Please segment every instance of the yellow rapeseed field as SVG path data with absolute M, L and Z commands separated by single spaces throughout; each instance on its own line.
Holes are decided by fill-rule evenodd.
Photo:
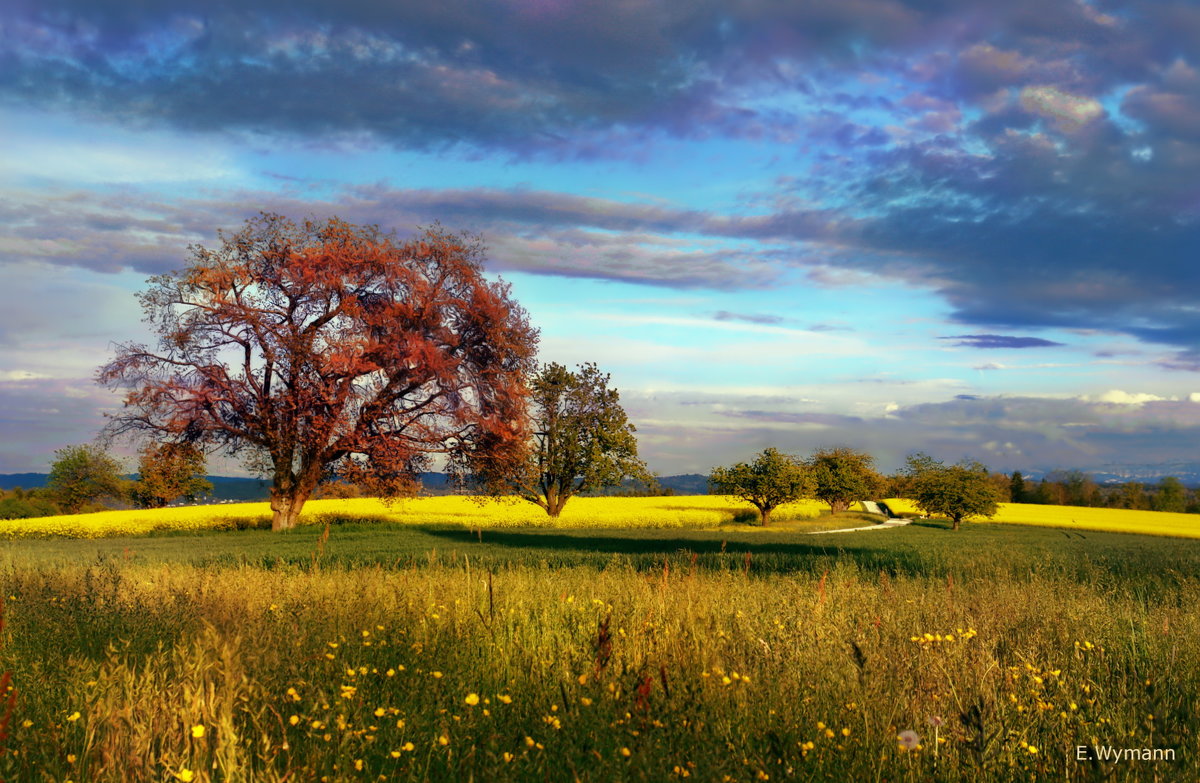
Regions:
M 1200 538 L 1200 515 L 1193 514 L 1055 505 L 1000 503 L 997 515 L 990 519 L 976 519 L 971 521 L 1026 525 L 1191 538 Z M 895 513 L 921 513 L 914 501 L 905 499 L 888 499 L 885 501 Z
M 572 498 L 557 521 L 533 504 L 515 499 L 482 501 L 462 496 L 440 496 L 400 500 L 389 506 L 377 499 L 329 499 L 308 501 L 303 510 L 302 523 L 317 524 L 331 518 L 380 520 L 403 525 L 425 525 L 480 528 L 543 526 L 613 528 L 712 528 L 724 524 L 757 520 L 757 513 L 749 504 L 724 496 L 643 497 L 639 498 L 588 497 Z M 0 538 L 39 538 L 56 537 L 89 538 L 143 535 L 159 531 L 229 530 L 269 526 L 271 511 L 266 502 L 139 510 L 127 510 L 0 521 Z M 817 517 L 824 505 L 816 501 L 804 501 L 778 508 L 771 520 L 779 522 Z
M 319 524 L 329 519 L 352 520 L 376 520 L 402 525 L 425 525 L 468 528 L 545 527 L 618 528 L 713 528 L 732 523 L 757 523 L 757 513 L 750 505 L 728 496 L 696 495 L 643 498 L 584 497 L 571 499 L 559 520 L 553 520 L 535 505 L 514 499 L 481 501 L 463 496 L 422 497 L 397 501 L 390 506 L 377 499 L 327 499 L 307 502 L 301 524 Z M 80 538 L 145 535 L 153 532 L 231 530 L 270 526 L 270 508 L 266 502 L 139 510 L 127 510 L 0 521 L 0 539 L 67 537 Z M 987 522 L 1196 538 L 1200 538 L 1200 515 L 1067 506 L 1001 503 L 998 514 Z M 774 523 L 816 518 L 826 506 L 813 499 L 780 507 L 771 518 Z M 885 501 L 895 513 L 920 513 L 912 500 L 892 498 Z

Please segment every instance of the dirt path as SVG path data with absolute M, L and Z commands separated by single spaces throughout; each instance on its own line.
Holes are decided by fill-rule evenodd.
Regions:
M 894 528 L 910 524 L 908 519 L 901 520 L 891 520 L 878 524 L 868 526 L 833 530 L 821 531 L 809 533 L 811 535 L 818 535 L 830 533 L 844 533 L 885 529 Z

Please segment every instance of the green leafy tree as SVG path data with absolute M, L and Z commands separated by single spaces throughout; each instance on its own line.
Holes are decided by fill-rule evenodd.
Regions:
M 574 373 L 558 363 L 549 363 L 535 373 L 528 384 L 531 439 L 527 457 L 515 472 L 485 468 L 476 475 L 495 492 L 515 491 L 518 496 L 541 507 L 552 517 L 558 517 L 569 499 L 578 494 L 618 485 L 629 477 L 651 486 L 656 483 L 638 456 L 635 427 L 620 404 L 618 390 L 609 387 L 610 375 L 601 372 L 594 363 L 581 364 Z
M 168 441 L 148 444 L 141 453 L 139 463 L 139 480 L 134 483 L 131 492 L 132 498 L 137 505 L 144 508 L 160 508 L 181 498 L 191 501 L 202 495 L 212 491 L 213 485 L 205 479 L 206 461 L 204 452 L 194 444 Z
M 1011 502 L 1018 503 L 1025 503 L 1026 491 L 1024 479 L 1022 473 L 1018 471 L 1013 471 L 1009 484 L 1009 493 Z
M 1110 505 L 1117 508 L 1140 510 L 1148 510 L 1150 506 L 1150 501 L 1145 491 L 1145 487 L 1141 482 L 1124 482 L 1116 489 L 1111 498 Z
M 0 490 L 0 519 L 20 519 L 56 515 L 61 513 L 61 509 L 51 500 L 40 493 L 25 490 L 20 487 L 16 487 L 7 492 Z
M 754 505 L 759 510 L 762 526 L 768 526 L 773 511 L 781 505 L 794 502 L 812 496 L 815 485 L 810 469 L 802 462 L 773 448 L 766 448 L 752 463 L 738 463 L 728 467 L 714 468 L 709 477 L 710 485 L 715 492 L 735 496 Z
M 51 466 L 47 484 L 51 496 L 66 513 L 77 513 L 89 504 L 106 497 L 117 498 L 123 496 L 126 490 L 126 480 L 122 477 L 119 463 L 98 447 L 86 444 L 66 447 L 55 452 L 56 457 Z
M 1001 496 L 986 467 L 978 462 L 968 462 L 947 466 L 923 454 L 909 455 L 907 463 L 907 471 L 912 478 L 912 497 L 925 513 L 950 518 L 954 530 L 958 530 L 962 521 L 974 517 L 992 517 L 997 511 Z
M 874 460 L 871 455 L 843 447 L 817 450 L 806 462 L 815 484 L 814 494 L 816 498 L 829 504 L 832 513 L 847 510 L 853 501 L 872 498 L 884 484 L 883 479 L 874 469 Z
M 1153 497 L 1153 509 L 1157 511 L 1177 512 L 1181 513 L 1185 511 L 1187 506 L 1187 490 L 1178 478 L 1173 476 L 1168 476 L 1160 479 Z

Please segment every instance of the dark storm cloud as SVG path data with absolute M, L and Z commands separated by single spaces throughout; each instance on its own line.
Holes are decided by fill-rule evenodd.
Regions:
M 731 215 L 533 191 L 353 189 L 332 200 L 342 215 L 400 226 L 437 219 L 488 233 L 500 268 L 679 287 L 769 285 L 789 265 L 856 269 L 935 289 L 951 304 L 955 320 L 987 332 L 1057 327 L 1115 331 L 1180 350 L 1165 366 L 1196 370 L 1200 323 L 1194 292 L 1200 289 L 1200 192 L 1200 5 L 1182 0 L 1149 3 L 1025 0 L 930 3 L 913 0 L 828 0 L 783 4 L 761 0 L 684 3 L 536 2 L 352 3 L 206 0 L 21 0 L 0 15 L 0 101 L 146 125 L 225 133 L 259 132 L 321 144 L 350 142 L 529 156 L 634 156 L 654 138 L 742 137 L 814 145 L 812 158 L 784 173 L 794 184 L 764 196 L 765 210 Z M 296 215 L 322 208 L 310 202 L 276 196 L 256 202 L 155 209 L 150 230 L 121 231 L 130 218 L 96 214 L 85 224 L 64 219 L 77 206 L 57 203 L 52 214 L 15 226 L 21 256 L 100 269 L 161 270 L 173 266 L 181 239 L 207 238 L 215 226 L 234 226 L 262 206 Z M 753 99 L 784 90 L 809 97 L 811 104 L 768 108 Z M 864 75 L 904 86 L 887 95 L 847 88 Z M 681 234 L 732 240 L 737 249 L 681 246 Z
M 11 100 L 105 114 L 133 123 L 160 122 L 195 130 L 238 129 L 318 136 L 362 133 L 403 146 L 496 145 L 524 152 L 559 149 L 605 153 L 587 135 L 616 127 L 660 129 L 677 136 L 760 135 L 793 119 L 742 105 L 736 92 L 744 87 L 805 86 L 793 65 L 862 66 L 881 53 L 912 53 L 936 44 L 965 49 L 961 81 L 978 89 L 1035 77 L 1076 86 L 1075 71 L 1109 72 L 1096 50 L 1125 36 L 1077 2 L 960 2 L 951 14 L 915 0 L 834 0 L 789 4 L 756 0 L 686 3 L 515 0 L 511 2 L 372 3 L 176 0 L 148 4 L 135 0 L 26 2 L 8 10 L 0 89 Z M 1037 41 L 1074 65 L 1044 64 L 1019 49 Z M 1180 22 L 1161 13 L 1135 17 L 1156 32 Z M 880 144 L 888 137 L 881 129 L 863 129 L 845 138 Z M 1154 49 L 1146 46 L 1125 56 L 1134 71 Z M 1007 55 L 986 42 L 995 36 L 1019 51 Z M 842 106 L 862 99 L 843 95 Z
M 956 340 L 955 345 L 969 347 L 988 349 L 1017 349 L 1024 348 L 1060 346 L 1064 344 L 1040 338 L 990 334 L 971 334 L 944 337 L 938 338 L 944 340 Z

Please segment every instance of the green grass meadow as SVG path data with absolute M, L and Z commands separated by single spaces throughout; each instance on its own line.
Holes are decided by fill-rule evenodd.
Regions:
M 793 530 L 467 530 L 358 524 L 301 528 L 282 535 L 260 530 L 131 538 L 8 541 L 0 544 L 0 590 L 5 601 L 0 670 L 11 671 L 16 690 L 0 772 L 6 781 L 837 781 L 1190 781 L 1200 779 L 1200 541 L 988 524 L 952 532 L 936 522 L 866 533 L 803 535 Z M 1174 761 L 1079 760 L 1077 746 L 1173 749 Z

